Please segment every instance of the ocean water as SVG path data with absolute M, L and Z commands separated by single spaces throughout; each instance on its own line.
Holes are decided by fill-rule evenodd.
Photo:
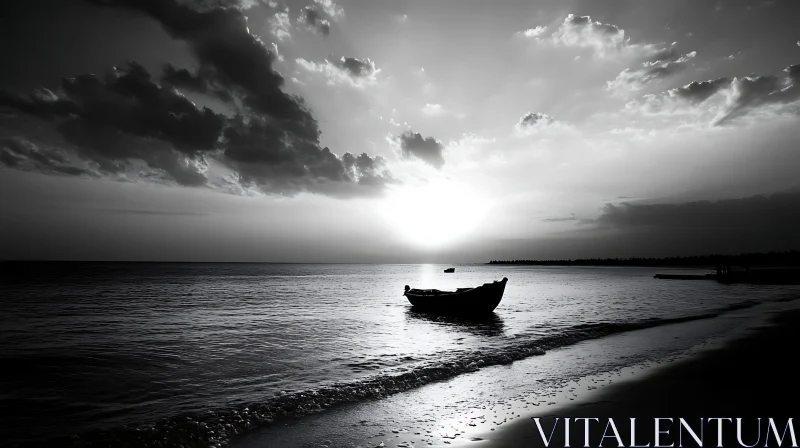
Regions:
M 339 404 L 378 399 L 486 367 L 529 358 L 585 340 L 710 317 L 765 302 L 797 298 L 797 287 L 718 284 L 712 281 L 666 281 L 651 278 L 666 269 L 456 265 L 456 273 L 444 274 L 442 265 L 221 264 L 143 263 L 35 263 L 4 265 L 0 307 L 0 411 L 5 417 L 0 439 L 10 444 L 87 440 L 102 444 L 206 446 L 227 443 L 234 436 L 285 418 L 317 413 Z M 505 277 L 509 279 L 503 300 L 492 316 L 482 320 L 433 317 L 413 312 L 403 295 L 403 287 L 448 289 L 478 285 Z

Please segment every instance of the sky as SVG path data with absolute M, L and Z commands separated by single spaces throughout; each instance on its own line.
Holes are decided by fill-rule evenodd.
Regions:
M 97 0 L 4 2 L 0 21 L 0 208 L 0 259 L 441 263 L 482 262 L 498 259 L 547 259 L 674 256 L 800 249 L 800 27 L 800 3 L 793 1 L 595 1 Z

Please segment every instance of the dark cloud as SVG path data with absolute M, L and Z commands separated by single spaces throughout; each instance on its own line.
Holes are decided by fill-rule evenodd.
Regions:
M 785 68 L 781 74 L 738 78 L 725 78 L 691 83 L 682 87 L 676 88 L 659 95 L 646 95 L 643 107 L 647 110 L 660 111 L 664 109 L 687 107 L 697 108 L 706 107 L 715 114 L 711 124 L 721 125 L 756 111 L 771 107 L 780 111 L 780 107 L 800 101 L 800 63 Z M 720 100 L 712 104 L 707 104 L 715 97 Z
M 684 70 L 692 59 L 696 56 L 696 52 L 693 51 L 684 55 L 679 54 L 670 49 L 663 49 L 654 54 L 649 60 L 642 63 L 641 67 L 633 70 L 629 69 L 623 70 L 614 80 L 607 83 L 607 88 L 613 89 L 638 90 L 648 83 L 661 80 Z
M 237 8 L 218 8 L 200 11 L 173 0 L 104 0 L 104 4 L 113 3 L 137 9 L 157 19 L 173 37 L 188 42 L 201 64 L 201 71 L 196 75 L 223 86 L 240 96 L 244 104 L 255 112 L 271 117 L 282 122 L 283 126 L 299 137 L 316 140 L 319 133 L 316 122 L 300 99 L 284 93 L 281 89 L 284 81 L 281 75 L 271 67 L 276 56 L 259 38 L 249 32 L 244 14 Z
M 163 170 L 182 185 L 197 186 L 205 184 L 202 153 L 214 149 L 219 134 L 223 128 L 224 118 L 207 108 L 199 109 L 177 91 L 158 86 L 143 67 L 133 63 L 128 68 L 120 69 L 116 68 L 103 77 L 89 74 L 63 80 L 58 92 L 41 89 L 26 97 L 6 95 L 0 98 L 0 104 L 16 108 L 29 114 L 57 121 L 57 127 L 66 140 L 78 148 L 80 158 L 95 161 L 104 172 L 116 173 L 124 170 L 128 159 L 141 159 L 151 168 Z
M 563 131 L 571 129 L 571 126 L 566 123 L 555 120 L 554 118 L 544 113 L 532 112 L 528 112 L 523 114 L 515 125 L 515 130 L 518 136 L 530 136 L 546 130 L 554 130 Z
M 377 72 L 374 61 L 368 58 L 363 59 L 359 59 L 352 57 L 341 57 L 340 59 L 336 59 L 331 55 L 326 59 L 329 63 L 346 72 L 353 77 L 360 77 L 362 78 L 371 76 Z
M 141 137 L 162 139 L 171 143 L 177 148 L 188 153 L 210 149 L 214 144 L 223 124 L 222 117 L 207 108 L 199 109 L 177 91 L 163 88 L 152 81 L 148 72 L 138 64 L 132 63 L 126 68 L 116 68 L 103 77 L 90 74 L 64 79 L 57 93 L 46 89 L 38 89 L 28 96 L 18 96 L 6 94 L 0 96 L 0 105 L 12 107 L 33 115 L 49 118 L 66 117 L 91 123 L 94 127 L 110 128 Z
M 694 245 L 694 251 L 714 252 L 722 248 L 727 251 L 754 251 L 783 250 L 800 245 L 800 235 L 797 231 L 800 226 L 800 193 L 781 193 L 771 195 L 713 201 L 701 201 L 673 204 L 635 204 L 607 205 L 600 216 L 591 223 L 598 229 L 606 229 L 643 238 L 652 238 L 650 245 L 660 241 L 666 245 L 675 244 L 687 250 Z
M 552 117 L 548 115 L 543 113 L 538 113 L 528 112 L 522 116 L 521 116 L 517 124 L 521 128 L 525 128 L 539 126 L 546 126 L 555 122 L 555 121 Z
M 380 189 L 394 180 L 388 171 L 383 170 L 383 159 L 379 157 L 371 158 L 364 153 L 356 159 L 351 153 L 345 153 L 340 159 L 328 149 L 307 141 L 295 140 L 290 146 L 285 143 L 285 132 L 273 123 L 265 119 L 252 118 L 246 122 L 239 116 L 225 131 L 223 138 L 223 155 L 220 159 L 238 173 L 241 184 L 256 186 L 260 189 L 289 195 L 299 191 L 306 191 L 324 193 L 329 190 L 334 190 L 342 194 L 348 190 L 331 186 L 335 183 L 353 184 Z
M 328 36 L 330 32 L 330 22 L 322 16 L 315 6 L 310 5 L 301 9 L 298 19 L 299 23 L 305 24 L 308 28 L 316 31 L 324 36 Z
M 216 80 L 214 75 L 201 69 L 199 73 L 195 74 L 184 68 L 178 69 L 170 64 L 165 64 L 161 80 L 164 84 L 172 86 L 179 89 L 184 89 L 216 97 L 225 102 L 232 102 L 234 98 L 230 91 L 223 86 Z
M 800 224 L 800 194 L 795 192 L 715 201 L 703 201 L 669 204 L 664 203 L 608 205 L 596 220 L 579 220 L 573 231 L 561 234 L 558 238 L 495 239 L 488 241 L 475 240 L 473 248 L 491 259 L 559 259 L 625 257 L 657 257 L 780 251 L 800 247 L 800 234 L 796 230 Z
M 79 176 L 84 175 L 94 176 L 96 175 L 91 169 L 73 166 L 66 153 L 55 148 L 41 148 L 28 140 L 18 137 L 0 138 L 0 162 L 10 168 Z
M 348 173 L 358 178 L 358 183 L 365 186 L 372 187 L 382 187 L 387 184 L 396 184 L 400 182 L 393 178 L 390 172 L 385 168 L 386 160 L 380 156 L 373 158 L 364 153 L 356 157 L 347 152 L 342 158 Z
M 721 89 L 730 85 L 731 80 L 727 78 L 722 78 L 715 80 L 704 81 L 698 82 L 696 81 L 682 87 L 670 90 L 670 93 L 679 98 L 690 102 L 693 104 L 701 103 L 716 93 Z
M 64 80 L 58 90 L 39 89 L 26 96 L 0 93 L 0 105 L 51 121 L 67 142 L 73 144 L 78 159 L 92 161 L 103 173 L 121 173 L 139 169 L 139 178 L 149 181 L 172 181 L 189 186 L 210 185 L 207 178 L 211 162 L 216 161 L 235 171 L 226 180 L 226 191 L 258 190 L 289 195 L 304 191 L 342 196 L 373 194 L 395 179 L 382 167 L 383 159 L 358 156 L 359 164 L 347 164 L 348 154 L 340 158 L 319 144 L 319 129 L 315 120 L 301 98 L 282 92 L 283 77 L 271 68 L 276 56 L 260 39 L 250 33 L 241 9 L 252 2 L 229 1 L 179 2 L 175 0 L 94 0 L 99 4 L 124 6 L 147 14 L 159 21 L 173 37 L 188 42 L 200 65 L 195 72 L 167 65 L 158 81 L 136 62 L 101 77 L 90 74 Z M 191 91 L 213 97 L 229 105 L 238 115 L 232 118 L 192 103 L 179 90 Z M 20 153 L 6 149 L 2 161 L 9 166 L 19 166 Z M 343 59 L 342 64 L 349 71 L 364 70 L 363 61 Z M 240 183 L 240 188 L 228 188 L 233 180 Z M 210 186 L 222 185 L 215 180 Z
M 725 113 L 716 120 L 716 124 L 723 124 L 732 119 L 745 115 L 751 111 L 762 106 L 784 104 L 800 100 L 800 78 L 797 73 L 800 69 L 800 63 L 784 69 L 785 75 L 736 78 L 730 83 L 731 97 Z
M 414 133 L 409 130 L 398 136 L 402 155 L 407 158 L 415 157 L 425 162 L 440 170 L 445 163 L 443 156 L 444 145 L 432 137 L 425 138 L 419 133 Z
M 800 64 L 796 64 L 788 67 L 784 70 L 795 87 L 796 88 L 800 83 Z

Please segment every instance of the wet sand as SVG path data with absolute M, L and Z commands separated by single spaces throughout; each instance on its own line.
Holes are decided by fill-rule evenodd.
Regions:
M 599 422 L 590 421 L 590 446 L 617 446 L 617 440 L 607 438 L 602 445 L 600 440 L 609 418 L 613 418 L 625 446 L 630 446 L 630 418 L 637 418 L 637 445 L 654 444 L 654 417 L 673 418 L 676 423 L 661 425 L 672 430 L 669 436 L 662 436 L 661 445 L 679 444 L 675 437 L 679 418 L 684 418 L 694 429 L 699 428 L 701 420 L 706 421 L 702 446 L 717 446 L 717 421 L 707 422 L 710 417 L 732 418 L 731 422 L 723 421 L 723 446 L 741 446 L 736 437 L 736 417 L 743 419 L 743 441 L 748 445 L 764 446 L 768 419 L 773 417 L 779 432 L 783 432 L 787 419 L 800 417 L 800 389 L 795 382 L 797 359 L 797 345 L 800 340 L 800 311 L 788 311 L 775 315 L 767 324 L 756 327 L 719 347 L 702 352 L 696 356 L 667 365 L 642 379 L 630 380 L 607 387 L 589 400 L 555 410 L 529 415 L 540 418 L 545 434 L 549 436 L 556 417 L 561 418 L 549 446 L 560 448 L 565 446 L 563 418 L 598 418 Z M 523 418 L 481 436 L 480 448 L 545 447 L 532 418 Z M 584 446 L 584 421 L 570 424 L 571 446 Z M 699 446 L 684 433 L 683 446 Z M 792 446 L 788 431 L 782 446 Z M 757 432 L 758 418 L 762 418 L 761 433 Z M 772 438 L 767 446 L 779 446 Z M 479 446 L 474 443 L 460 446 Z

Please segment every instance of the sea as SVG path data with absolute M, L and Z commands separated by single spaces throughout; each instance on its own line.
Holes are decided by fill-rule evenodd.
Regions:
M 226 446 L 258 431 L 260 446 L 288 446 L 286 442 L 270 444 L 270 428 L 284 428 L 348 406 L 378 403 L 428 387 L 522 361 L 532 369 L 546 356 L 580 344 L 624 334 L 636 342 L 654 329 L 692 324 L 690 344 L 676 336 L 641 345 L 635 355 L 623 350 L 592 349 L 597 359 L 583 364 L 581 375 L 665 356 L 736 325 L 707 325 L 732 312 L 800 298 L 797 287 L 653 279 L 655 272 L 690 272 L 648 267 L 549 267 L 476 264 L 454 265 L 456 273 L 443 273 L 449 265 L 422 264 L 394 265 L 213 263 L 39 263 L 4 263 L 0 300 L 0 408 L 3 418 L 0 438 L 5 446 L 67 445 L 91 442 L 91 446 Z M 446 289 L 475 286 L 508 277 L 504 298 L 492 315 L 479 319 L 437 317 L 414 312 L 403 295 L 404 287 Z M 557 381 L 576 377 L 576 367 L 567 361 L 548 364 L 548 378 Z M 517 385 L 535 394 L 539 382 Z

